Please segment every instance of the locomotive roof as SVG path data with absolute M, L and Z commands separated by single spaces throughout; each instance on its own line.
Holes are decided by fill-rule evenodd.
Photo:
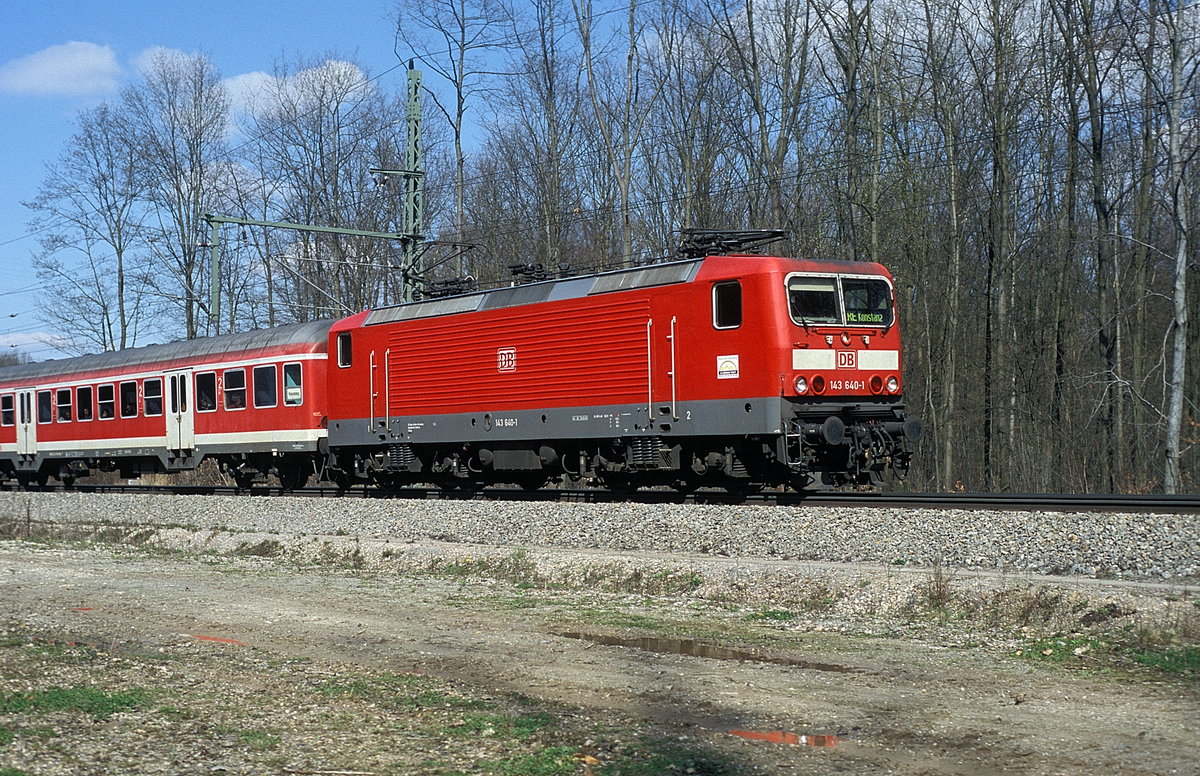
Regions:
M 328 319 L 278 327 L 127 349 L 69 358 L 5 367 L 0 367 L 0 382 L 27 381 L 88 371 L 99 371 L 207 356 L 228 354 L 251 355 L 270 349 L 295 345 L 312 345 L 314 351 L 326 350 L 328 333 L 333 321 Z
M 693 259 L 619 270 L 604 273 L 548 280 L 453 296 L 372 309 L 366 316 L 363 325 L 373 325 L 398 321 L 510 307 L 548 301 L 557 301 L 617 291 L 687 282 L 695 278 L 705 259 Z
M 796 261 L 808 264 L 813 271 L 840 272 L 862 272 L 879 266 L 873 263 L 820 260 L 800 260 L 754 254 L 709 256 L 610 271 L 596 274 L 562 278 L 376 308 L 369 311 L 361 323 L 366 326 L 409 320 L 511 307 L 542 302 L 579 298 L 618 291 L 683 283 L 695 280 L 705 261 L 716 259 L 767 261 Z

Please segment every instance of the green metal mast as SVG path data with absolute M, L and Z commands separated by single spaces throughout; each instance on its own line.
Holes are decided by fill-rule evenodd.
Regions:
M 421 124 L 422 114 L 420 93 L 422 77 L 421 71 L 414 68 L 414 61 L 410 60 L 408 69 L 407 112 L 407 142 L 404 169 L 389 169 L 373 168 L 369 171 L 376 175 L 398 176 L 404 179 L 404 202 L 401 220 L 401 233 L 407 237 L 403 245 L 404 261 L 403 301 L 413 301 L 416 288 L 415 280 L 424 277 L 423 251 L 419 247 L 424 238 L 423 153 Z

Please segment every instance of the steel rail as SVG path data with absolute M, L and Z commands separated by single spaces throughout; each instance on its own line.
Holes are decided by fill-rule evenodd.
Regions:
M 359 487 L 342 490 L 335 487 L 312 487 L 289 491 L 265 485 L 242 489 L 232 486 L 117 484 L 108 485 L 75 483 L 70 489 L 57 484 L 30 488 L 30 492 L 131 493 L 190 495 L 236 495 L 244 497 L 375 498 L 596 503 L 682 504 L 858 507 L 931 510 L 939 509 L 1021 511 L 1200 514 L 1200 495 L 1053 494 L 921 493 L 887 492 L 801 492 L 766 490 L 751 494 L 741 494 L 718 490 L 700 490 L 684 493 L 663 489 L 616 493 L 600 489 L 544 489 L 535 491 L 498 487 L 452 490 L 416 487 L 386 489 Z M 20 489 L 15 482 L 0 483 L 0 491 L 15 491 Z

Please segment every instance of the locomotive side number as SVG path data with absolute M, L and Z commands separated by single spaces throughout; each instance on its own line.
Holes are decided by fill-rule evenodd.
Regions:
M 862 391 L 866 389 L 867 385 L 866 380 L 830 380 L 828 383 L 830 391 Z

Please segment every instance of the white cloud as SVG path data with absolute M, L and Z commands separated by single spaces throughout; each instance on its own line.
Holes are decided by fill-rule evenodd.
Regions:
M 158 60 L 183 60 L 193 56 L 180 50 L 161 46 L 153 46 L 142 51 L 132 59 L 131 63 L 135 69 L 143 74 L 149 72 Z
M 275 80 L 274 76 L 262 71 L 255 71 L 234 76 L 224 79 L 223 83 L 227 90 L 230 100 L 231 110 L 234 115 L 246 114 L 251 113 L 257 102 L 266 94 L 270 94 L 268 89 Z
M 112 48 L 91 43 L 74 41 L 52 46 L 25 57 L 9 61 L 0 67 L 0 92 L 41 96 L 99 96 L 113 93 L 117 90 L 122 72 Z

